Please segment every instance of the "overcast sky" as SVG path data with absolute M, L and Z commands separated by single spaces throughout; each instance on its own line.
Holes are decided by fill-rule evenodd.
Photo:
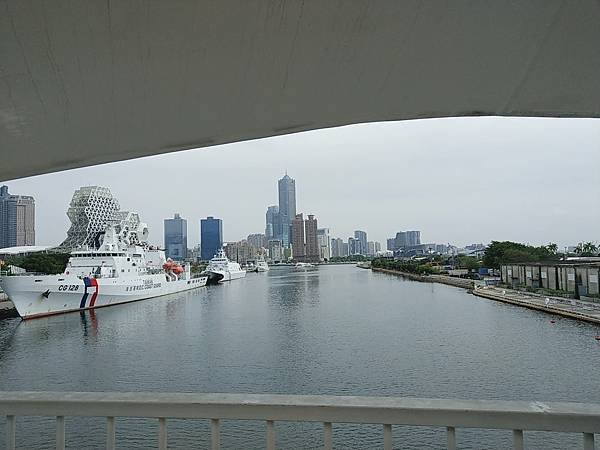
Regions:
M 369 240 L 379 240 L 385 249 L 385 239 L 400 230 L 421 230 L 422 242 L 465 244 L 495 240 L 511 240 L 536 244 L 555 242 L 562 246 L 575 244 L 579 241 L 600 241 L 600 119 L 452 118 L 353 125 L 187 151 L 27 178 L 6 183 L 12 193 L 32 195 L 36 198 L 36 244 L 58 244 L 64 237 L 69 224 L 66 211 L 74 190 L 84 185 L 100 185 L 109 187 L 124 209 L 138 211 L 150 227 L 150 241 L 162 244 L 163 220 L 178 211 L 188 222 L 188 242 L 190 247 L 199 242 L 199 219 L 211 215 L 223 219 L 224 240 L 240 240 L 251 233 L 264 233 L 266 206 L 277 203 L 277 181 L 286 171 L 296 182 L 298 212 L 315 214 L 320 227 L 328 227 L 332 236 L 347 239 L 356 228 L 367 231 Z

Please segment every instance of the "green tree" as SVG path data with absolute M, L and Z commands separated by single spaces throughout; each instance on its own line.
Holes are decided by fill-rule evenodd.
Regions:
M 579 255 L 580 256 L 594 256 L 598 251 L 598 247 L 592 242 L 585 242 L 587 243 L 579 242 L 575 249 L 575 253 Z
M 12 256 L 6 259 L 7 265 L 14 265 L 25 269 L 29 272 L 36 272 L 48 274 L 57 274 L 62 273 L 65 269 L 70 255 L 65 253 L 35 253 L 24 256 Z
M 551 254 L 556 254 L 558 251 L 558 245 L 555 243 L 549 243 L 546 247 Z
M 481 265 L 481 264 L 479 260 L 473 256 L 459 255 L 457 258 L 457 263 L 459 268 L 474 270 L 480 269 Z
M 537 247 L 509 241 L 493 241 L 486 249 L 483 260 L 484 267 L 495 268 L 499 268 L 502 264 L 511 263 L 536 262 L 546 260 L 556 259 L 558 257 L 550 251 L 547 246 L 543 246 Z

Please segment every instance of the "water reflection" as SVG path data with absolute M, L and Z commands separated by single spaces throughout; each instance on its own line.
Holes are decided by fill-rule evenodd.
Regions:
M 273 269 L 269 272 L 269 296 L 272 305 L 286 310 L 292 308 L 299 309 L 306 303 L 313 306 L 318 304 L 320 297 L 319 282 L 320 278 L 318 270 L 300 270 L 284 267 Z
M 79 313 L 83 332 L 83 336 L 87 338 L 91 335 L 93 337 L 97 337 L 98 331 L 98 326 L 96 314 L 96 310 L 92 310 L 82 311 Z M 84 342 L 88 342 L 85 339 Z
M 600 380 L 588 375 L 600 371 L 599 344 L 592 337 L 600 333 L 600 327 L 564 319 L 550 325 L 547 315 L 473 297 L 460 289 L 440 285 L 418 283 L 347 266 L 331 266 L 308 272 L 276 267 L 267 274 L 252 274 L 228 284 L 108 308 L 27 321 L 10 320 L 0 321 L 0 390 L 16 390 L 236 392 L 310 394 L 381 395 L 556 401 L 600 401 Z M 120 448 L 146 448 L 154 444 L 156 421 L 124 420 L 118 424 Z M 339 448 L 381 448 L 380 427 L 338 426 L 334 431 Z M 264 447 L 264 430 L 249 423 L 229 423 L 223 432 L 223 449 Z M 313 424 L 277 424 L 280 448 L 292 449 L 321 446 Z M 403 428 L 394 431 L 396 445 L 410 448 L 443 447 L 444 437 L 440 430 Z M 102 448 L 103 440 L 102 424 L 86 419 L 67 429 L 71 448 Z M 174 422 L 168 429 L 172 448 L 190 448 L 190 442 L 206 442 L 205 427 L 192 421 Z M 510 443 L 505 434 L 471 430 L 459 433 L 460 448 L 491 448 L 504 448 Z M 53 435 L 53 421 L 35 421 L 33 429 L 19 431 L 20 448 L 36 448 Z M 562 449 L 574 446 L 572 437 L 554 436 L 528 441 L 528 448 Z M 5 429 L 0 427 L 0 443 Z

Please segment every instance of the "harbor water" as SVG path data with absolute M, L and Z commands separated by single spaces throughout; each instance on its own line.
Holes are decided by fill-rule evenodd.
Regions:
M 593 338 L 600 333 L 600 327 L 477 297 L 455 287 L 405 280 L 399 277 L 345 265 L 305 271 L 283 266 L 266 273 L 253 273 L 225 285 L 210 286 L 185 293 L 97 310 L 25 321 L 9 319 L 0 322 L 0 390 L 207 392 L 354 395 L 553 401 L 600 402 L 600 342 Z M 74 449 L 103 448 L 105 441 L 105 418 L 66 418 L 67 447 Z M 314 449 L 322 447 L 322 425 L 317 423 L 276 423 L 278 449 Z M 265 423 L 250 421 L 223 421 L 221 441 L 224 449 L 264 448 Z M 210 433 L 208 420 L 169 420 L 169 449 L 209 448 Z M 334 424 L 335 449 L 373 449 L 383 447 L 382 426 Z M 118 448 L 157 448 L 157 420 L 118 419 L 116 423 Z M 17 448 L 54 448 L 54 418 L 19 417 L 17 421 Z M 394 448 L 445 448 L 445 428 L 394 426 Z M 457 430 L 458 447 L 462 449 L 503 449 L 511 447 L 511 430 Z M 558 449 L 581 448 L 581 434 L 526 432 L 525 443 L 527 449 Z M 4 442 L 4 425 L 0 424 L 0 442 Z

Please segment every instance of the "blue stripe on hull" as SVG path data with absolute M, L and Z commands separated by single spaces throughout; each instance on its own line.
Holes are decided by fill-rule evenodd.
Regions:
M 80 303 L 80 308 L 84 308 L 85 307 L 88 296 L 88 288 L 90 285 L 91 284 L 88 277 L 86 277 L 83 279 L 85 286 L 85 290 Z

